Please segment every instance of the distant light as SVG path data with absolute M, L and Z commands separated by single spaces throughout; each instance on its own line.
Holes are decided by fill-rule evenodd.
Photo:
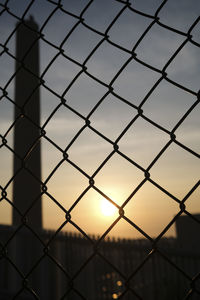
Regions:
M 113 299 L 117 299 L 118 297 L 118 296 L 115 292 L 112 296 Z
M 111 274 L 107 273 L 106 275 L 107 279 L 110 279 L 111 278 Z
M 122 286 L 122 281 L 118 280 L 120 281 L 117 281 L 117 285 L 120 286 Z
M 117 211 L 117 209 L 112 203 L 107 200 L 108 199 L 103 198 L 101 204 L 101 210 L 103 215 L 106 216 L 110 216 L 114 215 Z

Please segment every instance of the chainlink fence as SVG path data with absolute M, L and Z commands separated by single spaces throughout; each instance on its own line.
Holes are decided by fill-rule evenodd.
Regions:
M 10 0 L 0 2 L 0 17 L 14 20 L 17 25 L 11 29 L 4 40 L 0 37 L 0 53 L 2 61 L 12 60 L 16 66 L 8 80 L 0 86 L 1 94 L 0 103 L 9 103 L 12 110 L 18 109 L 14 119 L 5 130 L 0 128 L 1 143 L 0 149 L 20 162 L 18 168 L 4 185 L 2 168 L 0 185 L 1 193 L 0 205 L 8 204 L 18 217 L 19 221 L 13 225 L 1 225 L 0 284 L 1 299 L 199 299 L 200 295 L 199 277 L 200 261 L 198 238 L 200 220 L 199 215 L 192 214 L 186 207 L 193 195 L 199 193 L 197 134 L 193 136 L 193 127 L 189 133 L 190 139 L 184 139 L 184 134 L 188 133 L 184 125 L 198 108 L 200 99 L 197 64 L 195 60 L 200 46 L 196 33 L 199 27 L 200 17 L 184 18 L 187 30 L 183 31 L 172 23 L 165 23 L 162 18 L 163 13 L 171 2 L 166 0 L 152 4 L 147 2 L 138 9 L 138 2 L 121 0 L 105 1 L 85 0 L 72 3 L 65 1 L 23 1 L 19 4 Z M 176 207 L 176 212 L 167 224 L 154 237 L 138 223 L 136 218 L 130 216 L 129 206 L 147 184 L 167 197 L 169 210 L 171 205 Z M 194 159 L 193 167 L 189 170 L 182 168 L 175 179 L 174 186 L 180 185 L 181 177 L 188 173 L 193 180 L 184 195 L 168 188 L 167 182 L 154 178 L 152 171 L 173 147 L 181 151 L 189 161 Z M 133 167 L 139 173 L 139 178 L 130 179 L 138 183 L 121 202 L 115 200 L 97 179 L 105 170 L 114 157 L 116 162 L 122 159 L 126 164 L 125 168 Z M 90 206 L 83 198 L 92 190 L 116 207 L 118 214 L 98 236 L 95 223 L 88 228 L 81 225 L 90 221 L 87 215 Z M 76 185 L 78 195 L 68 206 L 49 191 L 48 184 L 66 164 L 87 182 L 83 189 L 79 180 Z M 8 191 L 23 169 L 40 184 L 40 193 L 23 213 L 13 200 Z M 47 197 L 48 201 L 55 204 L 55 214 L 52 219 L 57 219 L 56 208 L 65 216 L 55 230 L 37 229 L 29 220 L 29 214 L 41 197 Z M 49 145 L 60 159 L 43 180 L 30 169 L 27 161 L 41 142 Z M 22 118 L 40 133 L 30 143 L 23 158 L 17 151 L 13 144 L 8 142 L 9 137 Z M 35 92 L 43 90 L 56 99 L 54 106 L 39 124 L 27 110 Z M 16 103 L 13 94 L 13 83 L 22 69 L 36 82 L 34 89 L 29 92 L 22 106 Z M 152 104 L 158 90 L 163 84 L 167 84 L 165 91 L 166 100 L 172 89 L 181 93 L 178 109 L 179 113 L 170 129 L 167 123 L 174 112 L 167 110 L 171 103 L 165 101 L 164 111 L 159 110 L 162 94 L 158 96 L 159 101 Z M 51 122 L 60 111 L 69 112 L 79 125 L 74 125 L 70 137 L 66 128 L 61 125 L 62 135 L 62 147 L 56 136 L 48 134 Z M 21 25 L 34 34 L 34 41 L 21 59 L 9 47 Z M 38 42 L 43 45 L 46 57 L 51 50 L 53 54 L 45 67 L 41 59 L 40 76 L 30 67 L 27 57 Z M 77 106 L 68 100 L 71 91 L 78 88 L 79 80 L 84 76 L 87 82 L 92 82 L 94 89 L 93 96 L 100 97 L 84 109 L 84 97 L 89 97 L 90 87 L 81 88 Z M 154 144 L 140 143 L 144 139 L 153 141 L 154 137 L 151 133 L 144 134 L 148 127 L 155 129 L 158 136 L 165 136 L 164 142 L 153 153 L 145 167 L 142 146 L 150 153 Z M 134 127 L 138 130 L 141 156 L 141 161 L 126 148 L 126 144 L 123 140 Z M 71 23 L 63 22 L 61 28 L 64 36 L 59 44 L 44 33 L 50 22 L 55 30 L 61 16 L 70 17 Z M 95 42 L 80 36 L 76 46 L 84 56 L 82 60 L 75 57 L 73 51 L 66 51 L 65 46 L 70 45 L 80 28 L 96 38 Z M 122 221 L 137 233 L 138 238 L 111 238 L 112 232 Z M 35 4 L 45 12 L 38 27 L 33 28 L 27 20 Z M 91 143 L 90 136 L 94 136 L 93 144 L 100 149 L 94 160 L 95 169 L 91 167 L 90 154 Z M 64 74 L 67 84 L 63 83 L 57 63 L 60 58 L 63 69 L 67 61 L 70 75 Z M 79 152 L 73 160 L 74 145 L 81 141 L 77 148 L 85 147 L 89 157 Z M 176 223 L 178 238 L 165 236 Z M 105 104 L 99 119 L 100 123 L 105 121 L 107 127 L 102 127 L 95 123 L 95 117 Z M 161 44 L 158 51 L 155 47 L 158 35 L 153 33 L 155 29 L 160 31 Z M 129 46 L 120 40 L 137 32 Z M 112 55 L 104 60 L 104 53 L 102 47 L 112 48 Z M 164 34 L 173 34 L 173 42 L 169 40 L 162 46 Z M 131 175 L 123 175 L 123 168 L 120 167 L 122 184 L 129 180 Z M 116 124 L 121 124 L 116 133 L 112 117 L 117 112 Z M 150 207 L 147 193 L 143 209 L 148 211 Z M 49 83 L 46 78 L 49 71 L 53 72 L 53 81 Z M 190 75 L 189 83 L 181 79 L 184 72 Z M 188 63 L 189 55 L 188 49 L 192 49 L 194 61 Z M 135 29 L 129 25 L 129 18 L 136 19 Z M 200 4 L 191 2 L 192 9 L 197 12 Z M 102 156 L 101 142 L 109 147 Z M 165 174 L 169 181 L 175 178 L 164 170 L 161 175 Z M 173 70 L 176 59 L 180 68 L 178 73 Z M 177 15 L 181 6 L 180 2 L 175 1 Z M 110 173 L 105 179 L 105 187 L 113 175 Z M 77 232 L 62 232 L 69 226 Z M 128 136 L 128 143 L 135 139 L 135 134 Z M 78 209 L 83 201 L 85 206 L 84 212 Z M 81 214 L 85 214 L 83 223 L 78 222 Z M 114 36 L 111 31 L 119 28 L 118 34 Z M 185 16 L 190 16 L 190 10 L 185 8 Z M 54 86 L 55 82 L 61 86 L 62 92 Z M 119 79 L 125 76 L 123 83 L 120 88 Z M 147 111 L 153 105 L 152 117 Z M 45 5 L 50 5 L 50 13 L 45 10 Z M 73 171 L 63 180 L 68 182 Z M 167 56 L 160 54 L 161 48 L 164 54 L 168 46 Z M 23 14 L 16 9 L 18 5 L 23 9 Z M 155 221 L 153 216 L 148 222 L 152 225 Z M 112 73 L 109 64 L 114 59 Z M 73 212 L 77 211 L 78 218 L 73 218 Z M 182 127 L 183 132 L 179 139 L 179 131 Z M 185 107 L 183 99 L 189 99 Z M 146 39 L 145 50 L 141 48 Z M 96 54 L 102 54 L 102 61 Z M 173 10 L 169 10 L 169 15 L 174 14 Z M 156 58 L 160 58 L 160 62 L 156 64 Z M 181 57 L 184 50 L 187 55 Z M 25 184 L 19 187 L 23 191 Z M 144 120 L 147 127 L 142 126 Z M 185 188 L 181 182 L 183 193 Z M 143 58 L 139 55 L 143 51 Z M 191 73 L 196 70 L 192 78 Z M 137 128 L 141 125 L 142 131 Z M 184 164 L 184 159 L 179 166 Z M 108 99 L 110 104 L 106 106 Z

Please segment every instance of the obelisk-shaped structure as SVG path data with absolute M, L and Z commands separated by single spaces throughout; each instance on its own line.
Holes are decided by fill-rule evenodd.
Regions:
M 14 158 L 14 173 L 15 175 L 13 185 L 13 200 L 14 206 L 18 209 L 13 209 L 13 225 L 17 225 L 21 224 L 22 217 L 20 214 L 26 214 L 28 223 L 32 228 L 41 229 L 42 227 L 41 189 L 41 153 L 39 135 L 40 131 L 39 127 L 40 123 L 40 103 L 39 80 L 39 50 L 38 27 L 31 15 L 30 19 L 25 21 L 24 24 L 17 24 L 16 39 L 16 71 L 17 71 L 15 79 L 15 117 L 16 123 L 14 127 L 14 150 L 16 154 Z

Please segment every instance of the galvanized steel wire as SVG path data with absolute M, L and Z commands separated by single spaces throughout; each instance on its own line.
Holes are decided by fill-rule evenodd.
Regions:
M 190 281 L 191 287 L 184 299 L 189 299 L 194 292 L 200 295 L 200 291 L 194 286 L 199 275 L 193 278 L 171 260 L 169 256 L 160 249 L 158 243 L 168 230 L 176 221 L 178 217 L 184 213 L 200 223 L 186 208 L 187 201 L 193 192 L 199 187 L 199 180 L 182 199 L 177 198 L 162 186 L 151 178 L 151 169 L 173 143 L 199 159 L 199 154 L 189 147 L 180 142 L 176 137 L 177 130 L 200 102 L 200 91 L 195 91 L 173 80 L 167 73 L 169 67 L 180 52 L 186 45 L 190 44 L 194 47 L 200 48 L 200 44 L 194 39 L 191 33 L 200 20 L 200 16 L 191 24 L 188 31 L 184 32 L 167 24 L 163 23 L 159 16 L 168 1 L 164 0 L 152 15 L 134 8 L 134 3 L 124 0 L 115 0 L 121 4 L 121 9 L 103 32 L 99 31 L 88 24 L 85 14 L 95 0 L 88 1 L 81 13 L 77 15 L 65 9 L 60 1 L 47 0 L 55 7 L 38 31 L 38 38 L 57 52 L 38 78 L 38 85 L 36 89 L 42 87 L 50 92 L 58 99 L 59 103 L 51 113 L 44 124 L 39 127 L 40 133 L 39 139 L 47 141 L 61 153 L 63 157 L 44 182 L 41 182 L 41 196 L 46 194 L 64 212 L 66 217 L 61 226 L 56 230 L 46 244 L 29 224 L 25 216 L 31 208 L 23 215 L 7 196 L 7 189 L 12 183 L 16 175 L 15 173 L 5 186 L 0 186 L 1 192 L 0 201 L 7 201 L 21 216 L 22 222 L 5 244 L 1 244 L 1 258 L 9 261 L 22 278 L 23 284 L 15 298 L 19 296 L 23 289 L 28 289 L 35 299 L 39 299 L 38 294 L 27 284 L 28 277 L 37 267 L 46 255 L 63 271 L 70 283 L 62 298 L 63 300 L 73 289 L 80 299 L 85 299 L 79 290 L 73 287 L 73 281 L 95 256 L 100 256 L 117 273 L 122 277 L 126 285 L 125 289 L 118 299 L 122 299 L 129 290 L 136 299 L 143 299 L 129 284 L 131 280 L 148 260 L 153 257 L 155 253 L 159 255 Z M 129 202 L 147 181 L 179 204 L 180 208 L 178 213 L 159 235 L 154 239 L 145 232 L 136 224 L 126 216 L 124 209 Z M 125 275 L 103 255 L 99 250 L 104 240 L 112 229 L 122 218 L 141 233 L 150 243 L 151 247 L 148 254 L 130 276 Z M 171 131 L 157 123 L 145 115 L 144 105 L 148 100 L 150 96 L 164 80 L 170 84 L 196 97 L 195 101 L 177 122 Z M 121 206 L 116 203 L 95 185 L 95 178 L 115 153 L 122 157 L 145 174 L 143 179 L 124 202 Z M 115 205 L 119 212 L 118 217 L 97 240 L 92 238 L 72 220 L 71 214 L 76 206 L 91 188 Z M 168 135 L 168 141 L 151 162 L 146 169 L 120 150 L 119 143 L 122 138 L 138 119 L 144 120 L 162 132 Z M 93 246 L 93 253 L 73 276 L 69 275 L 65 268 L 49 251 L 52 242 L 68 222 L 77 229 L 83 237 L 87 239 Z M 143 61 L 136 55 L 139 45 L 155 24 L 164 29 L 184 38 L 184 40 L 161 69 Z M 116 139 L 110 139 L 95 128 L 90 120 L 92 116 L 108 95 L 112 95 L 134 110 L 136 114 Z M 138 105 L 132 103 L 117 93 L 112 86 L 131 61 L 135 61 L 159 75 L 158 79 Z M 111 145 L 113 149 L 91 176 L 72 160 L 68 154 L 70 148 L 86 128 Z M 88 179 L 88 185 L 68 210 L 55 199 L 48 191 L 47 186 L 48 182 L 54 175 L 57 170 L 65 161 Z M 6 250 L 11 240 L 23 226 L 28 228 L 40 241 L 44 249 L 44 255 L 38 258 L 37 263 L 25 276 L 10 258 Z M 86 117 L 69 105 L 66 99 L 68 91 L 82 74 L 87 76 L 105 88 L 106 92 L 89 113 Z M 130 56 L 108 83 L 90 73 L 87 68 L 87 64 L 93 55 L 99 48 L 105 42 Z M 150 21 L 150 23 L 134 45 L 130 50 L 114 42 L 109 35 L 111 28 L 126 11 L 137 14 Z M 45 130 L 54 115 L 61 107 L 71 111 L 74 115 L 82 119 L 85 123 L 63 150 L 55 141 L 49 137 Z M 64 51 L 63 46 L 80 24 L 98 36 L 100 40 L 82 63 L 72 58 Z M 79 67 L 79 71 L 65 89 L 61 96 L 46 83 L 44 78 L 47 71 L 51 68 L 58 57 L 64 58 Z M 48 40 L 43 32 L 50 19 L 58 11 L 71 16 L 76 22 L 58 47 L 53 40 Z M 32 99 L 30 94 L 23 107 L 19 107 L 21 113 L 18 117 L 1 137 L 0 147 L 6 149 L 21 160 L 23 168 L 30 172 L 26 165 L 26 159 L 37 144 L 37 139 L 27 152 L 26 157 L 21 158 L 7 143 L 7 137 L 21 117 L 26 118 L 37 127 L 24 111 L 24 106 Z M 0 3 L 0 17 L 4 14 L 9 14 L 27 27 L 26 19 L 34 0 L 29 1 L 22 18 L 13 13 L 10 7 L 10 0 Z M 2 95 L 0 101 L 5 99 L 15 106 L 14 100 L 10 98 L 7 89 L 17 74 L 20 68 L 24 68 L 28 72 L 35 76 L 23 62 L 30 49 L 29 49 L 23 59 L 17 62 L 22 66 L 15 71 L 4 87 L 0 87 Z M 13 59 L 18 60 L 10 51 L 8 45 L 16 31 L 17 26 L 7 38 L 6 42 L 0 44 L 1 56 L 6 54 Z

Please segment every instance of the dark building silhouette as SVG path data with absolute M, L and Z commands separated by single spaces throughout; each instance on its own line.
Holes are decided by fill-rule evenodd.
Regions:
M 13 236 L 6 248 L 1 251 L 8 252 L 9 258 L 14 265 L 2 260 L 3 266 L 0 267 L 4 274 L 4 279 L 1 278 L 0 299 L 13 299 L 23 282 L 26 275 L 34 265 L 41 254 L 42 250 L 42 245 L 30 230 L 37 235 L 41 234 L 42 228 L 41 186 L 41 165 L 40 126 L 40 117 L 39 64 L 39 42 L 38 27 L 32 16 L 23 22 L 19 22 L 16 26 L 16 38 L 15 91 L 15 105 L 14 116 L 15 120 L 14 131 L 14 165 L 13 198 L 12 225 L 8 231 L 3 226 L 1 230 L 1 242 L 6 243 L 10 235 Z M 42 282 L 40 276 L 42 272 L 40 267 L 27 278 L 31 287 L 41 289 Z M 26 289 L 20 294 L 19 299 L 26 300 L 32 299 Z M 17 272 L 14 266 L 23 273 Z
M 21 217 L 20 213 L 23 214 L 30 208 L 27 214 L 28 224 L 34 228 L 42 228 L 41 191 L 41 159 L 39 133 L 40 115 L 40 108 L 39 75 L 39 54 L 38 27 L 31 16 L 30 19 L 25 21 L 25 25 L 21 23 L 17 24 L 16 39 L 16 66 L 15 89 L 15 120 L 17 120 L 14 129 L 14 150 L 16 154 L 14 160 L 14 173 L 15 175 L 13 185 L 13 200 L 14 204 L 17 209 L 13 209 L 13 225 L 17 225 L 21 224 Z
M 197 223 L 197 221 L 190 217 L 186 215 L 184 215 L 177 219 L 176 224 L 177 241 L 180 248 L 184 251 L 188 253 L 197 254 L 200 256 L 200 224 Z M 200 214 L 195 214 L 192 216 L 200 222 Z

